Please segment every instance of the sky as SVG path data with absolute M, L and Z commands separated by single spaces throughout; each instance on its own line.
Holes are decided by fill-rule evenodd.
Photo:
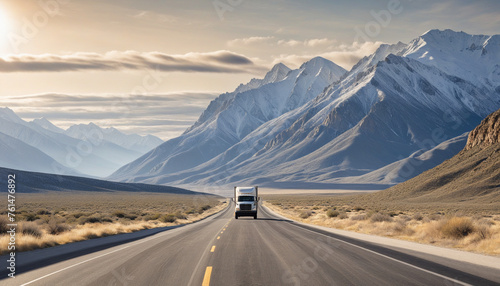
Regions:
M 275 64 L 281 62 L 292 68 L 298 68 L 300 64 L 316 56 L 322 56 L 349 70 L 357 61 L 373 52 L 382 43 L 408 42 L 431 29 L 451 29 L 472 34 L 500 34 L 500 1 L 494 0 L 471 1 L 465 0 L 432 1 L 426 0 L 216 0 L 14 0 L 0 0 L 0 106 L 9 107 L 24 119 L 29 120 L 43 116 L 64 129 L 73 124 L 94 122 L 100 125 L 113 126 L 128 133 L 153 134 L 165 140 L 179 135 L 196 120 L 206 107 L 218 94 L 234 90 L 238 85 L 263 76 Z

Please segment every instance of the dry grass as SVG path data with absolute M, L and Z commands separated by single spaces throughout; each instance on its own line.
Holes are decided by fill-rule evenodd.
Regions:
M 277 196 L 267 195 L 263 204 L 286 217 L 307 223 L 358 232 L 389 237 L 422 243 L 465 250 L 490 255 L 500 255 L 500 214 L 482 216 L 466 214 L 462 212 L 441 212 L 434 210 L 427 212 L 415 212 L 406 210 L 400 211 L 354 206 L 346 204 L 332 204 L 336 199 L 325 195 L 311 196 Z M 302 214 L 314 208 L 314 213 L 306 217 Z
M 80 193 L 74 194 L 46 193 L 44 194 L 23 194 L 18 197 L 18 210 L 17 215 L 18 231 L 16 235 L 16 251 L 25 251 L 80 241 L 100 237 L 132 232 L 146 229 L 192 223 L 224 209 L 227 205 L 222 198 L 215 196 L 145 193 L 136 194 L 126 193 Z M 7 221 L 4 213 L 0 218 L 0 243 L 1 255 L 6 252 L 9 238 L 6 227 Z

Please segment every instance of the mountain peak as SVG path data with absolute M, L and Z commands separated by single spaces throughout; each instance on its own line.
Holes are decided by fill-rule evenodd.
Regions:
M 282 63 L 277 63 L 279 64 L 274 65 L 272 69 L 266 74 L 263 80 L 265 84 L 279 81 L 285 78 L 287 74 L 292 70 Z
M 326 66 L 334 64 L 334 63 L 322 57 L 318 57 L 315 57 L 308 61 L 302 64 L 300 68 L 305 68 L 313 66 Z
M 31 122 L 47 130 L 54 131 L 52 132 L 60 133 L 64 132 L 64 130 L 56 126 L 46 118 L 44 117 L 42 117 L 38 119 L 35 119 Z
M 14 111 L 7 107 L 3 107 L 5 108 L 0 108 L 0 119 L 3 119 L 11 122 L 18 123 L 22 124 L 25 123 L 20 117 L 16 115 Z

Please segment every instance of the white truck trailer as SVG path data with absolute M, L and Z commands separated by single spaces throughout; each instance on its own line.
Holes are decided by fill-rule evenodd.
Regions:
M 235 219 L 237 219 L 241 216 L 252 216 L 257 219 L 258 206 L 258 202 L 260 199 L 258 196 L 258 186 L 253 187 L 234 187 L 234 201 L 236 205 L 235 210 Z

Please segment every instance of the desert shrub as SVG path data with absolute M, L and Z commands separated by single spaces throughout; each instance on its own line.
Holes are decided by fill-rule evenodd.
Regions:
M 465 237 L 474 231 L 475 229 L 471 219 L 466 217 L 453 217 L 443 222 L 441 226 L 440 230 L 442 234 L 446 237 L 458 239 Z
M 373 222 L 389 222 L 393 220 L 393 219 L 390 215 L 381 213 L 375 213 L 370 217 L 370 221 Z
M 175 222 L 177 218 L 176 219 L 175 215 L 171 214 L 166 214 L 168 215 L 164 215 L 160 217 L 160 221 L 166 223 L 171 223 Z
M 38 210 L 36 214 L 41 215 L 50 215 L 51 213 L 51 212 L 45 209 L 42 209 Z
M 393 211 L 391 211 L 391 213 L 390 211 L 388 215 L 391 217 L 394 217 L 398 215 L 399 214 Z
M 41 218 L 34 213 L 26 213 L 28 214 L 24 214 L 22 217 L 25 221 L 32 222 L 38 219 L 39 219 Z
M 198 208 L 198 213 L 201 214 L 205 211 L 211 208 L 211 206 L 209 205 L 204 205 Z
M 313 213 L 311 212 L 313 211 L 304 211 L 300 213 L 299 217 L 303 219 L 309 218 Z
M 20 225 L 20 227 L 21 233 L 39 238 L 42 237 L 43 233 L 40 227 L 40 226 L 33 222 L 25 222 Z
M 338 218 L 341 219 L 347 219 L 348 217 L 347 213 L 343 212 L 339 214 Z
M 365 210 L 363 207 L 357 206 L 355 207 L 354 208 L 355 211 L 360 211 Z
M 157 213 L 155 214 L 149 214 L 144 217 L 144 220 L 148 221 L 151 220 L 158 220 L 160 218 L 161 214 Z
M 326 215 L 331 218 L 332 217 L 338 217 L 340 213 L 338 211 L 331 209 L 327 211 Z
M 55 235 L 65 232 L 71 229 L 71 227 L 66 224 L 58 222 L 57 220 L 53 219 L 51 219 L 48 224 L 47 227 L 48 233 Z
M 351 217 L 350 219 L 356 221 L 360 221 L 365 220 L 367 219 L 367 215 L 363 214 L 359 214 L 361 215 L 356 215 Z
M 0 215 L 0 234 L 5 234 L 10 228 L 8 226 L 9 222 L 7 217 L 2 215 L 1 217 Z
M 76 212 L 78 213 L 74 213 L 70 215 L 77 219 L 84 216 L 88 216 L 90 215 L 89 213 L 81 212 Z
M 474 230 L 477 234 L 480 240 L 481 239 L 487 239 L 491 237 L 491 231 L 489 226 L 485 224 L 480 224 L 474 228 Z
M 97 215 L 92 215 L 94 216 L 83 216 L 81 217 L 77 220 L 79 224 L 92 223 L 98 223 L 109 222 L 113 222 L 113 219 L 109 218 L 110 217 L 105 217 Z
M 190 209 L 184 212 L 188 215 L 191 214 L 195 214 L 196 212 L 197 211 L 193 208 Z
M 112 216 L 119 218 L 124 218 L 126 217 L 126 213 L 122 211 L 116 211 L 112 213 Z
M 177 219 L 187 219 L 187 216 L 184 214 L 180 212 L 179 212 L 175 213 L 176 220 Z

